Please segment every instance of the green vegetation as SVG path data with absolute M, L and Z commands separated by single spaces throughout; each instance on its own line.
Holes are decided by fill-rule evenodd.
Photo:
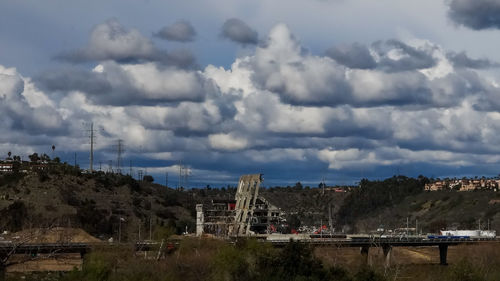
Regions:
M 424 177 L 420 177 L 417 179 L 410 178 L 403 176 L 394 176 L 394 177 L 381 181 L 371 181 L 364 179 L 360 182 L 360 186 L 349 194 L 345 199 L 338 213 L 338 220 L 341 222 L 353 221 L 360 217 L 373 213 L 383 208 L 391 207 L 398 203 L 402 200 L 409 196 L 415 195 L 423 192 L 425 184 L 428 183 L 428 179 Z
M 179 280 L 186 281 L 248 281 L 253 280 L 268 281 L 330 281 L 384 281 L 389 279 L 375 269 L 367 267 L 362 267 L 351 272 L 341 267 L 332 267 L 326 266 L 314 256 L 311 249 L 299 243 L 291 243 L 283 249 L 276 249 L 266 244 L 260 243 L 254 240 L 243 240 L 233 245 L 226 244 L 220 241 L 193 239 L 184 239 L 176 252 L 168 254 L 165 258 L 160 260 L 137 257 L 128 249 L 106 248 L 94 251 L 86 256 L 82 270 L 74 270 L 61 276 L 54 276 L 49 280 L 71 281 L 75 280 L 102 281 L 110 280 L 115 281 L 175 281 Z
M 29 280 L 71 281 L 76 280 L 99 281 L 195 281 L 286 281 L 290 280 L 297 281 L 381 281 L 398 280 L 421 281 L 500 281 L 500 259 L 497 254 L 500 245 L 487 245 L 459 246 L 452 256 L 450 266 L 440 266 L 436 264 L 421 264 L 407 263 L 406 265 L 396 264 L 389 268 L 385 268 L 377 262 L 374 266 L 364 266 L 359 264 L 329 264 L 316 256 L 314 251 L 301 243 L 291 243 L 283 249 L 273 248 L 269 245 L 252 240 L 241 240 L 234 244 L 228 244 L 222 241 L 207 239 L 185 238 L 180 243 L 175 251 L 161 251 L 159 260 L 157 250 L 150 252 L 147 258 L 142 254 L 134 254 L 131 248 L 111 246 L 102 247 L 85 256 L 82 269 L 64 273 L 53 274 L 45 273 L 25 274 L 23 279 Z M 19 280 L 21 274 L 8 274 L 8 280 Z M 348 259 L 348 255 L 341 258 Z

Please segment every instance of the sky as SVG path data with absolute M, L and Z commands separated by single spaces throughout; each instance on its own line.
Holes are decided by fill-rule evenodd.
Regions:
M 330 185 L 354 184 L 363 178 L 381 179 L 395 175 L 438 177 L 493 176 L 500 174 L 500 36 L 500 0 L 275 0 L 271 1 L 215 0 L 186 1 L 150 0 L 69 1 L 61 0 L 2 0 L 0 6 L 0 128 L 0 159 L 9 152 L 26 157 L 33 152 L 49 154 L 88 170 L 90 142 L 88 135 L 91 122 L 95 130 L 95 169 L 117 169 L 117 142 L 123 140 L 122 170 L 151 174 L 160 183 L 175 187 L 179 184 L 179 166 L 190 167 L 189 187 L 236 185 L 239 175 L 263 173 L 265 186 L 303 184 L 317 186 L 323 178 Z

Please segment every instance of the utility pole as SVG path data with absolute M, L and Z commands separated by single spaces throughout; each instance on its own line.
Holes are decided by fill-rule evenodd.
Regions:
M 119 243 L 121 243 L 121 222 L 122 218 L 120 216 L 119 218 Z
M 150 197 L 150 211 L 149 228 L 149 239 L 151 242 L 152 238 L 152 197 Z
M 75 151 L 74 156 L 74 167 L 78 166 L 77 165 L 77 154 Z
M 168 187 L 168 170 L 165 175 L 165 186 Z
M 325 178 L 323 175 L 321 183 L 322 187 L 322 195 L 326 194 L 325 193 Z
M 178 189 L 180 189 L 181 185 L 182 174 L 183 166 L 182 168 L 182 163 L 183 162 L 179 161 L 179 178 Z
M 130 160 L 129 165 L 130 171 L 129 169 L 129 174 L 132 178 L 133 176 L 132 165 L 132 161 Z
M 407 221 L 406 234 L 408 236 L 409 223 L 409 219 L 407 216 Z
M 329 212 L 329 221 L 330 231 L 333 235 L 334 230 L 333 232 L 333 226 L 332 211 L 331 204 L 330 202 L 328 208 L 329 206 L 328 214 Z

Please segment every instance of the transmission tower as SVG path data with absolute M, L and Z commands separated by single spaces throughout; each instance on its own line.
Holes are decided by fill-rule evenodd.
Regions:
M 93 168 L 94 152 L 95 134 L 95 132 L 93 123 L 92 121 L 89 125 L 89 129 L 87 129 L 88 137 L 89 135 L 90 147 L 90 162 L 89 166 L 90 172 L 93 172 Z
M 124 142 L 122 139 L 118 139 L 117 142 L 116 148 L 117 156 L 116 171 L 117 173 L 121 173 L 122 161 L 122 155 L 124 151 Z
M 113 170 L 112 165 L 113 167 L 113 162 L 114 161 L 110 160 L 107 162 L 109 163 L 108 166 L 108 171 L 109 173 L 113 173 Z
M 187 188 L 188 186 L 188 179 L 190 175 L 191 177 L 191 168 L 187 166 L 184 165 L 183 166 L 181 161 L 179 161 L 179 183 L 178 188 L 184 187 Z

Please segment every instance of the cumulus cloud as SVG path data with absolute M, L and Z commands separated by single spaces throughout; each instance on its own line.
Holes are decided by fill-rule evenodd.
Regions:
M 491 60 L 485 58 L 477 59 L 470 58 L 465 52 L 455 53 L 457 52 L 450 52 L 447 54 L 447 58 L 452 62 L 455 67 L 471 68 L 476 69 L 482 69 L 494 67 L 499 67 L 500 65 L 500 64 L 496 62 L 492 62 Z
M 364 44 L 354 43 L 349 45 L 343 45 L 330 48 L 326 51 L 326 55 L 330 57 L 339 63 L 346 66 L 350 68 L 369 69 L 374 69 L 377 65 L 374 59 L 369 50 Z
M 247 147 L 248 145 L 248 140 L 242 137 L 234 136 L 230 134 L 226 134 L 220 133 L 222 134 L 213 134 L 208 136 L 209 142 L 211 147 L 215 149 L 231 151 L 241 150 Z
M 242 45 L 250 44 L 250 45 L 258 43 L 258 33 L 244 22 L 241 20 L 236 18 L 232 18 L 225 21 L 221 29 L 221 35 L 225 38 L 237 43 L 244 44 Z
M 373 43 L 370 47 L 357 43 L 340 45 L 328 49 L 325 54 L 333 59 L 340 64 L 353 69 L 377 69 L 389 72 L 397 72 L 414 70 L 430 68 L 436 65 L 437 61 L 432 55 L 433 51 L 431 46 L 421 46 L 417 48 L 395 39 L 390 40 L 378 41 Z
M 136 29 L 128 29 L 115 19 L 110 19 L 103 23 L 97 25 L 92 30 L 88 44 L 85 48 L 63 53 L 56 56 L 57 59 L 74 63 L 79 63 L 93 61 L 101 61 L 112 60 L 121 63 L 133 63 L 153 61 L 163 64 L 177 66 L 183 68 L 191 67 L 195 62 L 194 55 L 189 51 L 184 49 L 176 50 L 169 52 L 157 48 L 150 39 L 144 36 Z
M 479 1 L 475 0 L 453 0 L 448 2 L 449 8 L 448 15 L 456 24 L 465 26 L 474 30 L 491 29 L 500 29 L 500 2 L 496 0 L 483 0 Z
M 55 92 L 64 91 L 80 91 L 88 94 L 88 98 L 98 104 L 122 105 L 145 104 L 164 102 L 172 102 L 189 101 L 198 102 L 204 100 L 206 95 L 218 89 L 199 72 L 168 67 L 164 69 L 153 63 L 148 63 L 128 65 L 108 61 L 102 63 L 95 67 L 93 71 L 75 70 L 64 70 L 46 72 L 40 75 L 38 79 L 47 90 Z
M 128 29 L 123 26 L 115 19 L 111 19 L 94 27 L 91 33 L 88 45 L 86 48 L 60 55 L 59 58 L 73 62 L 96 61 L 108 60 L 127 61 L 145 59 L 149 60 L 156 56 L 157 52 L 151 40 L 145 37 L 137 29 Z
M 9 117 L 0 119 L 0 129 L 13 130 L 12 137 L 0 135 L 1 142 L 15 142 L 14 138 L 22 138 L 23 132 L 36 135 L 41 143 L 48 142 L 46 135 L 55 136 L 57 142 L 71 150 L 85 151 L 88 145 L 81 140 L 81 123 L 92 121 L 99 126 L 100 136 L 98 150 L 103 150 L 118 138 L 127 139 L 128 153 L 150 163 L 167 162 L 167 167 L 173 167 L 180 158 L 198 171 L 223 171 L 229 174 L 260 172 L 268 174 L 305 173 L 315 175 L 330 168 L 336 170 L 336 174 L 350 173 L 359 177 L 359 169 L 390 171 L 392 167 L 401 165 L 451 169 L 456 166 L 490 168 L 500 161 L 497 144 L 500 140 L 500 96 L 499 83 L 492 78 L 487 79 L 476 70 L 487 67 L 486 59 L 476 60 L 464 55 L 451 53 L 430 42 L 416 40 L 409 42 L 386 40 L 365 46 L 360 44 L 342 45 L 319 55 L 307 51 L 286 25 L 280 24 L 272 28 L 265 40 L 238 58 L 228 67 L 209 65 L 202 70 L 185 69 L 140 59 L 133 64 L 118 60 L 99 61 L 91 71 L 73 66 L 43 72 L 33 80 L 23 77 L 14 69 L 0 67 L 0 110 Z
M 166 40 L 182 42 L 188 42 L 193 41 L 196 35 L 196 32 L 194 28 L 188 21 L 182 20 L 175 23 L 169 26 L 164 27 L 154 35 L 158 37 Z
M 394 39 L 383 41 L 378 41 L 372 44 L 372 48 L 376 54 L 377 68 L 390 72 L 395 72 L 430 68 L 436 65 L 436 61 L 429 49 L 424 46 L 421 48 L 416 48 Z
M 261 88 L 278 93 L 283 100 L 291 104 L 314 105 L 328 104 L 328 105 L 344 103 L 349 99 L 351 89 L 346 80 L 345 68 L 341 67 L 328 58 L 322 57 L 318 57 L 302 53 L 302 49 L 299 43 L 291 33 L 287 26 L 281 24 L 276 26 L 270 31 L 268 39 L 263 46 L 257 47 L 255 57 L 253 58 L 252 65 L 254 71 L 253 79 Z
M 0 108 L 3 114 L 3 120 L 0 124 L 4 126 L 3 130 L 16 131 L 21 131 L 29 135 L 36 135 L 45 134 L 58 135 L 66 133 L 68 128 L 66 123 L 60 113 L 50 103 L 39 102 L 38 99 L 48 99 L 44 94 L 37 91 L 30 79 L 25 78 L 20 75 L 15 68 L 6 68 L 0 65 Z
M 330 53 L 345 65 L 341 65 L 328 57 L 312 55 L 301 47 L 300 43 L 285 25 L 277 25 L 271 30 L 267 39 L 264 43 L 257 47 L 255 55 L 244 65 L 253 71 L 252 78 L 257 87 L 278 94 L 282 101 L 293 105 L 316 106 L 326 106 L 349 105 L 358 107 L 367 106 L 394 105 L 421 105 L 434 106 L 453 105 L 460 101 L 461 95 L 449 95 L 443 89 L 448 82 L 447 88 L 455 88 L 457 81 L 446 76 L 440 77 L 431 77 L 420 70 L 432 69 L 437 66 L 438 60 L 447 60 L 444 56 L 434 56 L 441 50 L 427 44 L 417 47 L 410 46 L 397 40 L 380 41 L 373 44 L 371 50 L 364 49 L 357 44 L 351 45 L 354 49 L 353 53 L 358 53 L 362 48 L 366 55 L 371 57 L 376 64 L 371 66 L 367 69 L 360 69 L 359 62 L 354 62 L 359 67 L 351 68 L 345 64 L 353 65 L 354 61 L 348 62 L 346 57 L 354 57 L 345 46 L 342 52 L 331 49 Z

